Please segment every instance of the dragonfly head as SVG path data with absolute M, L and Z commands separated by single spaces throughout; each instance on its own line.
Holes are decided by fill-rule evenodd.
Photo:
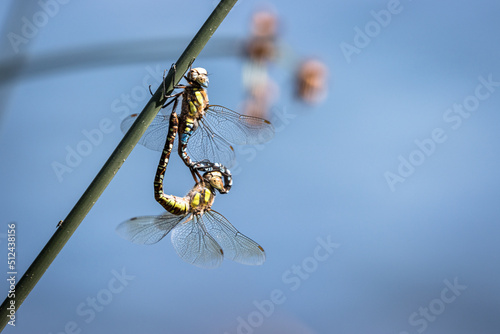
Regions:
M 204 88 L 207 88 L 209 83 L 208 74 L 205 68 L 198 67 L 190 69 L 186 76 L 186 78 L 190 84 L 196 84 Z
M 209 183 L 213 188 L 217 189 L 221 193 L 225 192 L 224 184 L 222 175 L 220 172 L 216 171 L 211 171 L 203 174 L 203 178 L 205 182 Z
M 231 180 L 229 177 L 229 182 L 227 176 L 218 171 L 211 171 L 203 174 L 203 179 L 204 177 L 205 182 L 209 183 L 213 188 L 219 191 L 219 193 L 223 194 L 228 193 L 230 189 L 232 184 Z
M 229 169 L 228 169 L 223 165 L 219 163 L 213 163 L 206 159 L 205 160 L 199 161 L 193 164 L 191 168 L 201 172 L 205 172 L 203 176 L 204 181 L 210 184 L 214 188 L 218 190 L 221 194 L 225 194 L 231 189 L 232 183 L 232 175 Z

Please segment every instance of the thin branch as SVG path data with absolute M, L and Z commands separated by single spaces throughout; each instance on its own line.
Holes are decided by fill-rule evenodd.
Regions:
M 4 329 L 10 319 L 8 308 L 13 300 L 16 311 L 29 294 L 61 250 L 108 185 L 156 115 L 163 102 L 162 85 L 160 85 L 137 119 L 118 145 L 82 196 L 33 262 L 16 286 L 15 299 L 6 298 L 0 308 L 0 330 Z M 177 84 L 187 70 L 190 63 L 196 58 L 237 0 L 221 0 L 218 5 L 195 36 L 176 63 L 176 78 L 172 80 L 173 71 L 169 72 L 166 78 L 167 88 L 167 95 L 173 90 L 173 82 Z

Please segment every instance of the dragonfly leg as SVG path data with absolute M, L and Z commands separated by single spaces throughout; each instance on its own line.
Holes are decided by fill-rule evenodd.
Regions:
M 197 169 L 194 169 L 190 168 L 190 171 L 195 182 L 196 183 L 202 183 L 200 184 L 204 185 L 204 181 L 202 177 Z
M 166 76 L 166 70 L 164 70 L 162 81 L 163 89 L 163 94 L 162 94 L 166 99 L 166 86 L 165 82 Z M 176 69 L 175 64 L 172 64 L 171 69 L 173 69 L 174 73 L 174 75 L 172 77 L 172 86 L 174 86 L 175 75 Z
M 175 112 L 178 102 L 178 97 L 183 94 L 181 93 L 183 92 L 175 94 L 174 95 L 166 96 L 167 99 L 171 97 L 173 97 L 174 98 L 161 107 L 162 109 L 167 107 L 172 103 L 174 103 L 173 109 L 172 107 L 173 112 Z
M 164 70 L 162 82 L 162 97 L 167 100 L 169 98 L 175 98 L 174 100 L 170 101 L 161 107 L 162 109 L 167 107 L 175 100 L 180 96 L 182 95 L 182 92 L 174 94 L 168 95 L 166 95 L 166 85 L 165 81 L 166 77 L 166 70 Z M 174 89 L 185 88 L 185 86 L 181 85 L 174 85 L 176 66 L 175 68 L 175 64 L 173 64 L 172 67 L 174 71 L 174 74 L 172 78 L 172 84 Z M 151 85 L 149 85 L 149 91 L 152 96 L 154 95 L 151 89 Z
M 195 163 L 193 162 L 192 161 L 189 167 L 189 168 L 193 177 L 198 184 L 198 182 L 201 183 L 204 187 L 204 178 L 201 176 L 200 171 L 206 171 L 201 167 L 200 166 L 200 162 Z M 197 182 L 197 177 L 200 180 L 198 181 Z
M 190 61 L 189 65 L 189 69 L 188 72 L 191 71 L 192 67 L 192 65 L 194 62 L 196 58 L 194 56 Z M 185 74 L 184 77 L 188 82 L 190 81 L 186 76 Z
M 167 73 L 165 69 L 162 78 L 162 94 L 163 98 L 167 99 L 171 97 L 177 97 L 181 95 L 183 94 L 181 93 L 174 94 L 168 95 L 166 93 L 167 89 L 166 84 L 166 75 Z M 176 65 L 172 63 L 171 70 L 173 70 L 172 82 L 172 86 L 174 90 L 180 88 L 184 88 L 184 86 L 180 85 L 175 85 L 174 83 L 175 81 Z M 151 90 L 151 84 L 149 87 L 150 94 L 153 95 L 152 91 Z M 170 103 L 168 103 L 161 108 L 163 108 L 167 107 Z
M 171 65 L 171 70 L 173 70 L 172 80 L 171 84 L 172 84 L 173 89 L 185 88 L 187 86 L 181 85 L 175 85 L 175 81 L 176 67 L 175 63 Z M 167 97 L 166 93 L 167 89 L 165 81 L 166 77 L 166 70 L 164 70 L 163 78 L 162 82 L 163 88 L 163 95 L 165 98 L 169 98 L 174 96 L 178 96 L 182 94 L 182 93 L 175 94 L 173 95 L 168 95 Z
M 166 93 L 166 88 L 165 81 L 166 75 L 166 71 L 165 69 L 162 78 L 162 96 L 166 98 L 167 98 Z M 151 90 L 151 85 L 149 85 L 149 91 L 152 96 L 154 95 Z M 173 64 L 172 67 L 174 67 L 174 74 L 175 72 L 175 64 Z M 175 76 L 174 77 L 175 79 Z

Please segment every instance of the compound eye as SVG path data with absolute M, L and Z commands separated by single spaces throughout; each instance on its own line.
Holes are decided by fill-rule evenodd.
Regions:
M 197 82 L 198 80 L 198 82 L 201 86 L 206 88 L 207 86 L 208 88 L 209 81 L 207 77 L 199 76 Z
M 195 71 L 195 69 L 193 69 L 189 71 L 187 76 L 189 80 L 193 80 L 192 81 L 196 80 L 197 74 Z
M 203 68 L 199 67 L 190 70 L 187 75 L 188 80 L 191 81 L 196 82 L 201 85 L 201 86 L 206 87 L 208 86 L 208 82 L 207 71 Z
M 199 67 L 192 69 L 192 71 L 196 71 L 197 75 L 203 76 L 207 76 L 208 73 L 207 73 L 206 69 Z
M 225 191 L 224 184 L 222 177 L 218 176 L 212 176 L 210 180 L 210 184 L 216 189 L 222 192 L 223 191 Z

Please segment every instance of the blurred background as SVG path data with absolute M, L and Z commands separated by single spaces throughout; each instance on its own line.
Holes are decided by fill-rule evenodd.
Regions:
M 176 255 L 168 237 L 154 246 L 139 246 L 119 238 L 114 229 L 121 222 L 135 216 L 161 214 L 163 209 L 153 200 L 153 180 L 160 154 L 138 145 L 78 229 L 16 314 L 16 327 L 7 326 L 4 333 L 308 333 L 498 333 L 500 314 L 499 172 L 500 126 L 499 1 L 326 1 L 313 0 L 291 5 L 288 1 L 256 2 L 242 0 L 234 7 L 194 64 L 206 68 L 210 74 L 209 101 L 246 113 L 264 115 L 275 123 L 276 137 L 262 146 L 238 148 L 233 187 L 228 195 L 218 196 L 214 205 L 234 226 L 266 248 L 267 259 L 263 266 L 251 267 L 227 261 L 217 270 L 204 270 L 185 263 Z M 216 5 L 218 1 L 44 1 L 1 1 L 0 124 L 1 257 L 7 278 L 7 224 L 16 223 L 17 274 L 19 279 L 85 190 L 123 136 L 118 126 L 128 114 L 140 112 L 149 98 L 148 85 L 158 86 L 164 69 L 174 63 Z M 192 177 L 176 155 L 167 169 L 166 192 L 182 196 L 193 186 Z M 9 284 L 2 279 L 1 288 L 5 297 Z

